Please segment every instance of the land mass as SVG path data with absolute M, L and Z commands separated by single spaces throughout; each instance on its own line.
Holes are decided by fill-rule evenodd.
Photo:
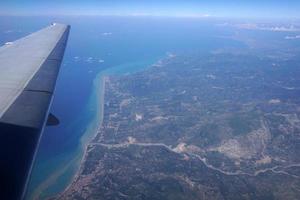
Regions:
M 172 55 L 144 71 L 127 75 L 106 77 L 105 82 L 105 93 L 103 122 L 96 136 L 87 148 L 87 152 L 78 175 L 70 186 L 56 198 L 61 199 L 177 199 L 263 199 L 300 199 L 300 127 L 300 98 L 299 57 L 272 56 L 274 52 L 268 52 L 264 55 L 253 50 L 228 50 L 203 53 Z

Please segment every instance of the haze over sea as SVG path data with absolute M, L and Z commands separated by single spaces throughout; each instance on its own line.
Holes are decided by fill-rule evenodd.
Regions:
M 129 73 L 150 66 L 159 60 L 171 54 L 182 53 L 188 51 L 209 51 L 217 47 L 242 46 L 240 42 L 228 39 L 224 36 L 233 31 L 229 29 L 222 29 L 222 35 L 219 29 L 211 19 L 155 17 L 70 17 L 57 18 L 47 17 L 0 17 L 0 44 L 23 37 L 48 25 L 53 21 L 70 24 L 72 27 L 70 36 L 57 84 L 54 101 L 52 105 L 51 112 L 58 117 L 61 122 L 59 126 L 46 128 L 43 135 L 34 168 L 29 188 L 28 199 L 35 197 L 46 198 L 64 190 L 78 169 L 85 145 L 95 133 L 100 122 L 101 114 L 101 80 L 102 74 L 123 73 Z

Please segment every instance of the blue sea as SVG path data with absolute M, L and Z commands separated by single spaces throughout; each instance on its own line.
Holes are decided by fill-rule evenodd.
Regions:
M 232 29 L 220 29 L 214 20 L 205 19 L 153 17 L 73 17 L 0 17 L 0 43 L 12 41 L 42 28 L 53 22 L 67 23 L 71 25 L 71 31 L 63 62 L 58 80 L 51 112 L 60 119 L 60 125 L 53 127 L 46 127 L 39 148 L 32 174 L 28 194 L 28 199 L 38 198 L 43 199 L 55 195 L 66 188 L 79 168 L 85 146 L 96 132 L 101 120 L 101 106 L 103 91 L 101 79 L 103 75 L 115 75 L 132 73 L 150 66 L 168 55 L 193 51 L 201 51 L 206 52 L 218 48 L 233 46 L 243 46 L 241 42 L 228 39 L 227 36 L 232 34 Z

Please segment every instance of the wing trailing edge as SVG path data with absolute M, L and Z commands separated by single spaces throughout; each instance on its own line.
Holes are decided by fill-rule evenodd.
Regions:
M 23 38 L 0 47 L 0 191 L 1 199 L 14 200 L 23 198 L 37 148 L 41 135 L 42 130 L 46 123 L 52 99 L 59 70 L 63 57 L 70 29 L 70 26 L 61 24 L 54 24 Z

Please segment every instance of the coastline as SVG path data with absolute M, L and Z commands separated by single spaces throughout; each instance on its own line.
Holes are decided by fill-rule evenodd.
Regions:
M 119 65 L 99 72 L 95 78 L 93 82 L 93 91 L 86 109 L 95 110 L 95 115 L 80 138 L 80 143 L 74 153 L 71 160 L 66 159 L 51 175 L 38 186 L 30 196 L 27 200 L 50 199 L 55 199 L 58 197 L 71 187 L 72 183 L 77 179 L 81 171 L 82 164 L 85 160 L 85 156 L 87 152 L 87 148 L 89 144 L 97 135 L 98 131 L 102 124 L 104 111 L 105 82 L 105 81 L 109 75 L 117 75 L 136 72 L 156 64 L 156 63 L 162 59 L 157 57 L 145 62 L 127 63 L 123 65 Z M 53 190 L 53 185 L 57 184 L 62 177 L 64 178 L 67 173 L 67 181 L 64 182 L 61 190 L 59 190 L 48 192 L 49 188 Z
M 35 189 L 32 195 L 30 195 L 28 199 L 34 199 L 32 200 L 43 199 L 50 199 L 56 196 L 68 189 L 72 183 L 77 177 L 80 170 L 81 165 L 84 160 L 87 149 L 89 142 L 98 134 L 98 130 L 102 123 L 103 111 L 104 104 L 103 103 L 104 98 L 105 78 L 103 72 L 99 72 L 99 73 L 96 77 L 93 82 L 93 92 L 90 101 L 92 102 L 96 102 L 96 104 L 92 103 L 89 103 L 89 107 L 93 107 L 96 110 L 94 119 L 88 126 L 85 132 L 80 139 L 80 144 L 78 148 L 75 153 L 76 156 L 72 159 L 62 164 L 62 168 L 60 167 L 50 176 L 41 184 Z M 66 172 L 71 168 L 76 172 L 70 177 L 68 182 L 66 185 L 65 189 L 60 192 L 53 195 L 50 194 L 43 197 L 43 193 L 52 185 Z
M 98 123 L 98 126 L 92 137 L 89 138 L 83 136 L 80 141 L 81 141 L 82 147 L 84 150 L 79 163 L 78 168 L 76 171 L 76 172 L 66 188 L 54 197 L 58 198 L 66 191 L 71 187 L 73 182 L 74 182 L 78 179 L 82 169 L 81 168 L 82 164 L 85 162 L 87 151 L 88 153 L 88 147 L 91 141 L 97 136 L 99 128 L 100 128 L 103 122 L 104 107 L 105 87 L 107 76 L 105 76 L 103 72 L 100 72 L 96 79 L 97 80 L 95 84 L 97 84 L 99 88 L 97 88 L 98 93 L 97 96 L 98 102 L 100 102 L 98 108 L 97 106 L 99 116 L 95 118 Z M 99 86 L 99 84 L 101 86 L 101 90 Z
M 80 155 L 81 159 L 77 164 L 77 168 L 68 185 L 62 191 L 51 197 L 46 199 L 53 200 L 62 196 L 72 185 L 79 177 L 82 171 L 83 164 L 86 160 L 86 155 L 88 152 L 88 147 L 91 141 L 98 135 L 100 127 L 102 126 L 104 113 L 105 88 L 107 80 L 110 75 L 114 75 L 127 74 L 124 71 L 128 73 L 128 69 L 131 69 L 129 73 L 133 73 L 138 71 L 143 70 L 148 67 L 160 65 L 162 58 L 158 59 L 156 57 L 156 62 L 151 61 L 146 64 L 144 63 L 140 66 L 136 67 L 136 65 L 132 64 L 123 65 L 108 69 L 100 72 L 97 76 L 94 82 L 94 87 L 96 88 L 94 91 L 93 96 L 95 95 L 98 102 L 96 107 L 97 111 L 97 115 L 94 119 L 97 128 L 93 129 L 94 131 L 92 135 L 84 134 L 80 140 L 82 145 L 81 146 L 83 150 L 83 154 Z M 167 56 L 170 58 L 170 55 Z

